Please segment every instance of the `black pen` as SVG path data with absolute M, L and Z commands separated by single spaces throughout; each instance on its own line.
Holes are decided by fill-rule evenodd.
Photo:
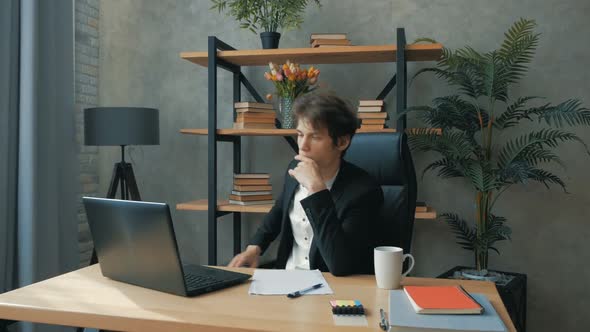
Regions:
M 389 326 L 389 324 L 387 318 L 386 318 L 384 310 L 381 307 L 380 311 L 381 321 L 379 324 L 382 330 L 387 331 Z
M 312 286 L 308 288 L 291 293 L 290 293 L 286 296 L 289 298 L 295 298 L 299 297 L 304 294 L 316 289 L 320 288 L 324 285 L 320 283 Z

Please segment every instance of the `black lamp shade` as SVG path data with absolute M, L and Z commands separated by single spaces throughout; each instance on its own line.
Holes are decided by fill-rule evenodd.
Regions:
M 85 145 L 106 146 L 111 145 L 115 146 L 128 145 L 159 145 L 159 113 L 157 109 L 151 108 L 129 107 L 97 107 L 95 108 L 85 108 L 84 113 Z

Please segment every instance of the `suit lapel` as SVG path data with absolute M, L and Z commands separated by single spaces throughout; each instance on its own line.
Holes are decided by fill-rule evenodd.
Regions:
M 344 192 L 346 185 L 347 174 L 349 170 L 348 164 L 346 161 L 342 160 L 340 168 L 336 178 L 330 191 L 332 197 L 335 204 L 336 204 Z
M 298 182 L 294 179 L 290 177 L 286 180 L 287 182 L 285 188 L 285 192 L 282 194 L 284 195 L 283 200 L 283 211 L 284 215 L 283 218 L 288 217 L 290 205 L 294 198 L 295 191 L 298 186 Z
M 349 171 L 348 163 L 342 159 L 340 169 L 330 191 L 334 203 L 335 209 L 337 214 L 339 210 L 337 207 L 339 200 L 344 192 L 344 188 L 346 187 L 347 172 Z M 318 260 L 320 259 L 319 252 L 316 244 L 316 240 L 315 235 L 310 248 L 310 269 L 318 268 Z

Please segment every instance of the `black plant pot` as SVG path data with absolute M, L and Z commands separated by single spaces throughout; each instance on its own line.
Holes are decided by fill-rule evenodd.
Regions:
M 261 40 L 263 49 L 277 49 L 279 45 L 279 42 L 281 34 L 277 32 L 264 32 L 260 33 L 260 35 Z
M 526 332 L 527 279 L 527 275 L 518 273 L 493 270 L 488 271 L 498 272 L 513 277 L 507 284 L 496 284 L 496 287 L 501 298 L 518 332 Z M 457 266 L 452 269 L 438 276 L 438 278 L 461 278 L 458 272 L 468 268 L 463 266 Z

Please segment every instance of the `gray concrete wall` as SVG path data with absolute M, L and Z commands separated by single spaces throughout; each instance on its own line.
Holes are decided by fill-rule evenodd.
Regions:
M 239 28 L 233 19 L 209 10 L 210 1 L 110 0 L 101 2 L 99 105 L 145 106 L 160 108 L 161 142 L 159 146 L 132 147 L 129 152 L 134 164 L 140 190 L 145 200 L 166 201 L 172 204 L 206 197 L 207 138 L 181 135 L 178 129 L 206 127 L 207 87 L 207 70 L 179 58 L 179 51 L 206 51 L 208 35 L 215 35 L 239 49 L 259 48 L 258 36 Z M 488 50 L 498 47 L 507 28 L 520 17 L 537 19 L 542 37 L 530 74 L 512 93 L 543 96 L 554 103 L 575 96 L 590 105 L 587 37 L 590 33 L 590 25 L 587 21 L 590 5 L 588 1 L 497 1 L 469 0 L 441 1 L 409 0 L 397 1 L 385 0 L 363 1 L 325 0 L 321 11 L 311 7 L 307 12 L 302 30 L 285 33 L 280 47 L 307 47 L 310 32 L 330 31 L 347 32 L 354 45 L 395 43 L 395 27 L 406 27 L 408 42 L 420 37 L 432 37 L 451 49 L 469 45 L 477 49 Z M 513 231 L 513 241 L 498 246 L 503 255 L 490 255 L 490 268 L 526 273 L 529 279 L 528 317 L 529 331 L 581 331 L 590 329 L 590 317 L 583 314 L 590 304 L 590 288 L 585 284 L 590 278 L 590 250 L 586 240 L 590 235 L 590 228 L 586 223 L 590 214 L 590 194 L 587 189 L 590 177 L 587 171 L 590 159 L 579 146 L 571 144 L 559 149 L 568 170 L 558 170 L 568 185 L 570 194 L 565 194 L 556 188 L 549 191 L 537 184 L 512 188 L 498 205 L 498 214 L 506 216 Z M 414 275 L 432 277 L 456 265 L 469 265 L 473 263 L 472 255 L 458 248 L 448 226 L 436 221 L 417 221 L 413 253 L 417 262 Z M 331 89 L 354 102 L 360 98 L 374 98 L 394 72 L 393 64 L 366 65 L 321 65 L 321 80 L 327 89 Z M 288 146 L 281 138 L 243 138 L 243 171 L 271 172 L 275 195 L 279 193 L 284 168 L 293 155 Z M 443 181 L 428 173 L 419 183 L 419 199 L 427 201 L 440 211 L 457 211 L 468 217 L 473 214 L 473 194 L 463 181 Z M 206 212 L 172 211 L 184 260 L 206 264 L 207 233 Z M 445 86 L 434 78 L 422 76 L 409 87 L 409 105 L 428 104 L 432 98 L 449 92 Z M 231 76 L 223 71 L 219 71 L 219 127 L 231 126 Z M 227 143 L 219 143 L 219 195 L 226 198 L 231 186 L 231 151 Z M 226 263 L 232 255 L 231 220 L 224 217 L 219 223 L 219 260 Z M 106 192 L 112 166 L 119 156 L 116 149 L 100 148 L 101 192 Z M 248 68 L 244 71 L 262 94 L 272 90 L 270 84 L 261 79 L 264 68 Z M 249 215 L 243 223 L 243 234 L 248 237 L 254 230 L 261 216 Z M 415 159 L 419 173 L 433 156 L 417 155 Z M 575 131 L 589 143 L 589 130 Z M 409 64 L 410 75 L 423 65 Z M 392 94 L 386 101 L 391 105 L 396 105 Z

